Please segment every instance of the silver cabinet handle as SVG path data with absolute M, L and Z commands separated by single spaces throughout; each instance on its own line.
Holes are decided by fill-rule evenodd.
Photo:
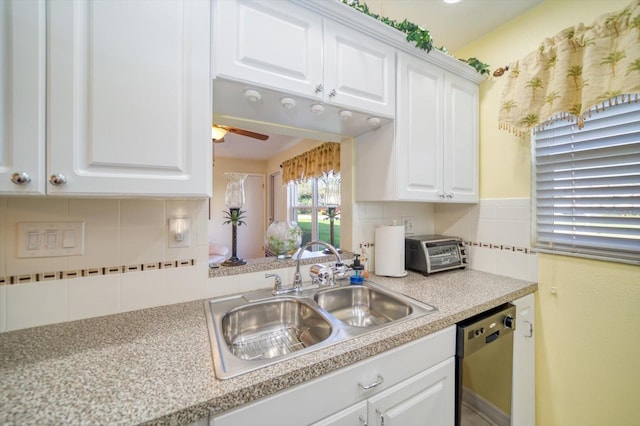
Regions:
M 382 376 L 378 374 L 377 376 L 377 380 L 372 383 L 368 384 L 369 385 L 364 385 L 359 382 L 358 381 L 358 386 L 364 390 L 368 390 L 374 388 L 378 386 L 384 382 L 384 380 Z
M 31 179 L 29 175 L 25 172 L 16 172 L 11 175 L 11 181 L 15 184 L 19 185 L 23 185 L 27 184 L 31 182 Z
M 65 176 L 61 174 L 54 174 L 49 177 L 49 183 L 55 186 L 58 186 L 66 184 L 67 180 Z
M 363 416 L 361 415 L 360 414 L 359 419 L 360 423 L 364 426 L 368 426 L 367 423 L 367 422 Z
M 316 93 L 321 93 L 323 90 L 323 86 L 322 84 L 318 84 L 315 88 L 315 93 L 318 94 Z
M 445 194 L 446 198 L 451 199 L 453 198 L 453 194 L 451 193 L 447 193 Z
M 525 320 L 524 323 L 528 325 L 529 329 L 529 331 L 528 335 L 523 336 L 527 338 L 532 338 L 533 336 L 533 324 L 529 321 Z
M 378 409 L 376 409 L 376 413 L 380 416 L 380 426 L 384 426 L 385 421 L 384 420 L 384 414 Z
M 333 97 L 336 96 L 337 93 L 335 89 L 332 89 L 329 94 L 329 97 Z

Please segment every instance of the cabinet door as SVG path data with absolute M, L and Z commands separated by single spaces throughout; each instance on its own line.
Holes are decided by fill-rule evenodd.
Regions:
M 214 69 L 216 76 L 251 83 L 255 83 L 267 88 L 321 98 L 323 93 L 315 88 L 322 84 L 322 19 L 311 12 L 282 0 L 259 1 L 245 0 L 219 0 L 215 2 L 214 17 L 215 60 Z
M 47 168 L 50 175 L 63 175 L 67 183 L 56 186 L 48 184 L 47 193 L 56 195 L 89 194 L 171 196 L 206 196 L 210 194 L 211 182 L 210 6 L 208 0 L 136 0 L 121 2 L 98 0 L 79 0 L 75 1 L 51 1 L 48 5 L 48 43 Z
M 454 419 L 455 362 L 453 357 L 369 399 L 368 422 L 369 426 L 417 426 L 432 425 L 436 426 L 453 425 Z
M 446 73 L 445 84 L 444 108 L 445 112 L 444 155 L 444 194 L 446 200 L 454 202 L 478 202 L 478 132 L 478 115 L 479 89 L 477 85 L 454 75 Z
M 325 20 L 324 25 L 324 98 L 326 102 L 370 113 L 376 115 L 391 117 L 395 116 L 395 52 L 393 48 L 363 34 L 331 21 Z
M 46 22 L 44 0 L 29 1 L 15 0 L 5 0 L 0 2 L 0 67 L 2 71 L 2 84 L 0 84 L 0 194 L 45 194 L 44 176 L 45 146 L 45 87 L 46 77 L 45 50 Z M 17 183 L 12 182 L 12 175 L 17 173 L 22 177 L 14 178 Z
M 515 426 L 535 426 L 535 345 L 534 328 L 535 302 L 534 295 L 531 294 L 511 302 L 516 305 L 516 328 L 514 334 L 513 379 L 512 392 L 512 405 L 511 424 Z
M 438 201 L 443 185 L 442 143 L 443 137 L 443 71 L 435 66 L 422 60 L 407 54 L 398 54 L 398 111 L 396 119 L 396 153 L 397 199 L 408 201 Z
M 367 401 L 362 401 L 345 409 L 318 422 L 313 423 L 312 426 L 363 426 L 367 425 Z

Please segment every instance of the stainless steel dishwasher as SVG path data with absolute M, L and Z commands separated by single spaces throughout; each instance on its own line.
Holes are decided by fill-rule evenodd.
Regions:
M 513 354 L 513 341 L 515 325 L 516 309 L 513 304 L 504 304 L 457 324 L 456 362 L 456 426 L 510 426 L 512 384 Z

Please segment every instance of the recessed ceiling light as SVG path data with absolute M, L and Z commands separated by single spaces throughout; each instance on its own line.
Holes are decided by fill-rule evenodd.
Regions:
M 452 4 L 460 2 L 462 0 L 443 0 L 444 2 L 448 4 Z

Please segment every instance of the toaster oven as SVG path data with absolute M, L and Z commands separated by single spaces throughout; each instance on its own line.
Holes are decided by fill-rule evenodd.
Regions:
M 468 261 L 464 243 L 461 238 L 439 235 L 424 235 L 420 236 L 405 237 L 405 269 L 416 271 L 426 275 L 436 272 L 466 267 Z

